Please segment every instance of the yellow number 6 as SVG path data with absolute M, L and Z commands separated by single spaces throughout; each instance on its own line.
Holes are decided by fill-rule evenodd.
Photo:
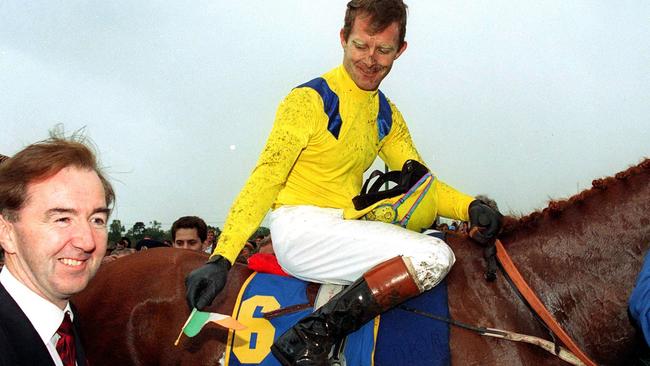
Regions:
M 233 352 L 241 363 L 246 364 L 256 364 L 261 363 L 268 354 L 274 339 L 275 329 L 267 319 L 263 318 L 261 313 L 275 310 L 280 308 L 278 301 L 272 296 L 266 296 L 256 295 L 242 302 L 239 313 L 238 320 L 248 327 L 244 330 L 235 332 L 235 337 L 233 345 Z

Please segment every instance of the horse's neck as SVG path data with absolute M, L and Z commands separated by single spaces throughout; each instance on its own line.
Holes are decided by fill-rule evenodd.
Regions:
M 550 208 L 544 211 L 535 226 L 531 228 L 523 228 L 511 235 L 508 241 L 512 243 L 513 251 L 530 253 L 536 251 L 553 259 L 557 257 L 590 260 L 586 265 L 594 265 L 593 260 L 598 261 L 613 259 L 620 263 L 626 256 L 635 261 L 648 246 L 650 239 L 650 220 L 647 215 L 650 210 L 650 174 L 646 173 L 610 184 L 605 190 L 593 191 L 582 199 L 573 199 L 566 203 L 559 209 Z M 553 266 L 553 263 L 539 263 L 544 267 Z M 572 265 L 582 265 L 577 262 Z
M 601 316 L 612 320 L 609 325 L 622 329 L 629 326 L 625 311 L 630 293 L 646 252 L 650 246 L 650 221 L 647 216 L 650 211 L 650 174 L 645 173 L 640 176 L 617 182 L 598 192 L 594 192 L 578 202 L 574 200 L 552 216 L 549 209 L 543 213 L 534 228 L 521 228 L 508 238 L 507 247 L 519 269 L 548 307 L 583 330 L 594 316 Z M 600 330 L 613 332 L 614 328 Z
M 605 364 L 621 364 L 620 356 L 629 352 L 634 343 L 634 332 L 627 315 L 627 302 L 645 253 L 650 246 L 650 169 L 644 167 L 645 172 L 618 182 L 610 180 L 607 188 L 601 191 L 592 190 L 551 207 L 543 212 L 530 215 L 519 221 L 519 225 L 513 225 L 501 239 L 522 275 L 562 326 L 591 357 Z M 499 275 L 494 285 L 479 279 L 485 264 L 476 258 L 479 251 L 466 239 L 452 237 L 450 243 L 457 255 L 458 260 L 448 279 L 451 316 L 467 320 L 485 317 L 488 324 L 544 337 L 544 332 Z
M 533 228 L 521 228 L 508 237 L 508 250 L 524 276 L 543 302 L 578 343 L 586 346 L 588 354 L 604 360 L 616 359 L 616 353 L 622 350 L 613 346 L 619 344 L 629 348 L 633 342 L 634 332 L 627 315 L 627 303 L 645 254 L 650 246 L 650 173 L 647 169 L 640 174 L 619 180 L 610 179 L 606 189 L 589 191 L 590 194 L 581 196 L 579 200 L 572 198 L 566 206 L 551 215 L 548 208 Z

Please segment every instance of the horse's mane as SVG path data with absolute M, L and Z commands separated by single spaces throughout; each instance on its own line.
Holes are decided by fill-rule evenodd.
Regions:
M 579 193 L 567 199 L 557 200 L 551 200 L 546 208 L 541 210 L 537 210 L 525 216 L 519 218 L 507 215 L 504 219 L 504 224 L 502 234 L 507 235 L 512 233 L 520 229 L 532 229 L 538 226 L 543 219 L 552 218 L 557 218 L 566 210 L 571 207 L 579 205 L 608 189 L 622 182 L 639 175 L 650 172 L 650 158 L 646 158 L 640 163 L 616 174 L 612 177 L 607 177 L 593 180 L 591 188 L 586 189 Z

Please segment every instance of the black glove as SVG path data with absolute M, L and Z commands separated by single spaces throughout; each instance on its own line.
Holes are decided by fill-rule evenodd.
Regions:
M 186 299 L 190 309 L 196 308 L 200 310 L 210 305 L 216 296 L 223 288 L 226 282 L 228 272 L 231 267 L 230 261 L 218 255 L 211 258 L 209 262 L 191 272 L 185 279 L 186 291 Z
M 475 240 L 482 244 L 486 244 L 490 241 L 495 239 L 501 229 L 503 216 L 500 212 L 492 208 L 480 200 L 473 200 L 469 206 L 468 212 L 470 219 L 470 236 Z M 476 227 L 478 230 L 471 230 Z

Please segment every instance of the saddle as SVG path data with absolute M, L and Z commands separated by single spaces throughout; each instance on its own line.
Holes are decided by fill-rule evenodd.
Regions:
M 342 286 L 310 283 L 291 277 L 264 273 L 254 272 L 244 284 L 238 296 L 232 316 L 247 326 L 246 331 L 229 331 L 224 365 L 230 366 L 249 365 L 275 366 L 280 364 L 270 352 L 270 347 L 274 340 L 341 290 Z M 331 360 L 332 365 L 362 366 L 381 365 L 448 365 L 450 361 L 448 324 L 419 316 L 411 312 L 396 308 L 381 315 L 351 335 L 341 344 L 336 346 L 332 353 Z M 409 301 L 403 305 L 448 317 L 446 282 Z M 403 345 L 407 343 L 422 351 L 416 355 L 405 350 Z
M 232 316 L 248 327 L 244 330 L 230 330 L 226 346 L 225 366 L 252 365 L 281 366 L 270 351 L 270 347 L 276 339 L 301 319 L 313 312 L 318 290 L 322 286 L 290 277 L 254 272 L 247 280 L 239 293 Z M 334 352 L 333 359 L 345 359 L 345 364 L 351 366 L 372 366 L 373 362 L 377 320 L 367 324 L 356 332 L 348 336 L 347 341 Z

